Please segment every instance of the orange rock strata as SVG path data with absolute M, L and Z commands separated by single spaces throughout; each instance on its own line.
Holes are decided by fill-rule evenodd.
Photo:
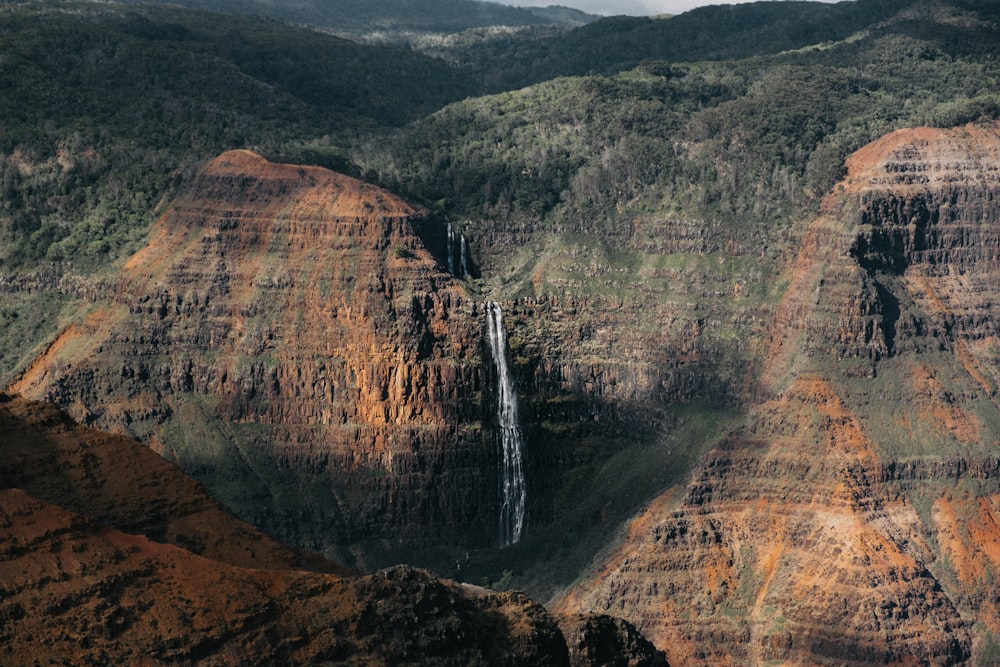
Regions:
M 997 556 L 1000 461 L 996 293 L 1000 276 L 1000 125 L 941 130 L 922 128 L 893 133 L 853 155 L 847 178 L 825 199 L 820 216 L 803 232 L 797 260 L 789 265 L 786 292 L 776 310 L 757 401 L 745 422 L 699 463 L 680 503 L 655 502 L 636 520 L 623 546 L 557 605 L 560 610 L 594 609 L 631 619 L 676 665 L 761 664 L 818 665 L 917 664 L 942 665 L 991 660 L 998 636 Z
M 248 151 L 234 151 L 210 161 L 157 223 L 146 247 L 126 262 L 117 291 L 86 321 L 66 330 L 11 386 L 9 390 L 62 405 L 78 420 L 137 436 L 176 461 L 254 523 L 320 550 L 367 539 L 411 544 L 490 544 L 495 538 L 492 521 L 482 519 L 496 514 L 496 453 L 482 424 L 493 411 L 483 407 L 482 317 L 459 284 L 438 267 L 410 226 L 424 212 L 387 192 L 327 170 L 270 163 Z
M 439 579 L 425 571 L 399 566 L 364 577 L 322 558 L 284 547 L 232 516 L 174 466 L 131 439 L 81 427 L 52 406 L 0 394 L 0 663 L 11 666 L 36 664 L 41 660 L 78 665 L 139 664 L 269 665 L 274 664 L 519 664 L 586 667 L 605 663 L 663 666 L 665 661 L 632 626 L 619 620 L 588 616 L 561 619 L 574 641 L 570 652 L 556 618 L 519 592 L 498 593 Z

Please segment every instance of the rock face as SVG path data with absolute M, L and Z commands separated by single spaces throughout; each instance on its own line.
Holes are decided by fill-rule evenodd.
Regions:
M 51 661 L 90 665 L 121 664 L 454 664 L 569 665 L 569 654 L 556 619 L 521 593 L 497 593 L 437 579 L 425 571 L 400 566 L 362 577 L 319 557 L 286 548 L 233 517 L 176 468 L 133 440 L 77 426 L 54 407 L 3 394 L 0 398 L 0 626 L 0 660 L 6 665 L 35 664 L 41 655 Z M 636 653 L 625 646 L 606 654 L 617 664 L 626 664 Z M 633 628 L 624 626 L 620 633 L 641 644 Z M 582 651 L 597 651 L 584 641 Z
M 852 156 L 848 177 L 825 198 L 818 216 L 789 232 L 793 256 L 754 245 L 754 231 L 679 220 L 632 220 L 601 250 L 576 237 L 539 239 L 539 230 L 471 230 L 480 254 L 474 259 L 502 306 L 524 428 L 529 527 L 519 548 L 492 554 L 502 570 L 521 553 L 581 556 L 581 540 L 597 540 L 638 499 L 686 477 L 634 519 L 625 542 L 556 607 L 565 616 L 593 610 L 633 622 L 675 664 L 950 664 L 994 661 L 1000 645 L 1000 601 L 991 583 L 1000 573 L 1000 432 L 998 315 L 992 294 L 1000 272 L 999 127 L 896 132 Z M 12 388 L 59 403 L 80 419 L 134 434 L 196 475 L 257 525 L 365 566 L 381 550 L 496 543 L 499 506 L 491 369 L 484 340 L 484 313 L 434 260 L 411 229 L 421 212 L 386 193 L 325 171 L 277 165 L 240 151 L 212 161 L 163 217 L 147 247 L 124 267 L 120 284 L 69 327 L 19 377 Z M 601 662 L 601 646 L 626 647 L 638 661 L 657 660 L 618 621 L 590 619 L 565 628 L 572 660 Z
M 238 567 L 263 567 L 271 569 L 300 569 L 349 575 L 352 571 L 311 553 L 294 550 L 273 540 L 236 517 L 174 465 L 129 438 L 79 426 L 54 406 L 0 393 L 0 441 L 4 455 L 0 461 L 0 488 L 18 489 L 43 503 L 48 503 L 128 533 L 140 534 L 158 542 L 183 548 L 197 555 Z
M 1000 443 L 1000 409 L 997 402 L 997 305 L 992 297 L 1000 277 L 1000 126 L 968 127 L 948 131 L 925 129 L 897 131 L 851 157 L 848 177 L 825 199 L 821 215 L 803 231 L 798 255 L 786 271 L 787 288 L 775 311 L 755 400 L 746 419 L 700 461 L 687 486 L 662 496 L 634 521 L 624 545 L 556 606 L 559 610 L 594 609 L 632 620 L 676 664 L 959 664 L 969 659 L 992 663 L 999 629 L 994 579 L 997 575 Z
M 208 164 L 158 222 L 146 247 L 126 263 L 119 285 L 80 322 L 65 329 L 12 385 L 10 390 L 64 406 L 78 421 L 132 434 L 178 463 L 253 523 L 321 551 L 372 539 L 389 545 L 490 544 L 495 540 L 496 491 L 496 452 L 483 423 L 492 413 L 483 407 L 483 318 L 460 285 L 439 268 L 411 228 L 424 212 L 382 190 L 322 169 L 273 164 L 247 151 L 228 152 Z
M 575 666 L 656 667 L 668 667 L 664 653 L 658 650 L 630 624 L 619 618 L 600 615 L 571 615 L 560 618 L 559 623 L 567 642 L 571 664 Z

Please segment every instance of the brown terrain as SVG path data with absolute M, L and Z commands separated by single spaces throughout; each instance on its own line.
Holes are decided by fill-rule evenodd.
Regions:
M 1000 126 L 896 131 L 852 156 L 847 177 L 825 200 L 820 216 L 802 233 L 799 253 L 786 270 L 787 289 L 776 308 L 756 401 L 746 419 L 701 460 L 685 489 L 671 490 L 635 519 L 622 545 L 556 606 L 560 611 L 599 610 L 632 620 L 676 665 L 759 664 L 900 665 L 996 664 L 999 626 L 997 589 L 1000 497 L 1000 410 L 997 403 L 997 280 L 1000 270 Z
M 424 571 L 400 566 L 362 577 L 321 558 L 284 547 L 232 516 L 171 464 L 131 439 L 80 427 L 52 406 L 4 394 L 0 403 L 0 661 L 6 665 L 29 665 L 43 661 L 73 664 L 383 664 L 664 665 L 663 657 L 626 622 L 604 617 L 572 617 L 558 620 L 520 593 L 498 593 L 441 580 Z
M 318 551 L 374 539 L 385 545 L 494 544 L 497 512 L 496 453 L 481 422 L 494 412 L 483 410 L 482 316 L 461 285 L 437 266 L 411 227 L 425 213 L 385 191 L 324 169 L 273 164 L 248 151 L 233 151 L 210 162 L 156 224 L 146 247 L 125 263 L 120 280 L 96 301 L 87 316 L 66 327 L 9 387 L 9 391 L 60 405 L 81 422 L 139 438 L 211 488 L 214 494 L 254 524 Z M 357 554 L 342 549 L 336 553 L 351 561 Z
M 826 196 L 816 219 L 773 233 L 697 220 L 631 218 L 608 239 L 483 222 L 468 226 L 484 281 L 464 283 L 444 272 L 413 228 L 433 229 L 422 211 L 379 189 L 324 170 L 272 164 L 248 152 L 227 153 L 208 164 L 163 215 L 144 250 L 19 375 L 7 390 L 54 403 L 85 424 L 132 435 L 181 466 L 241 516 L 270 533 L 362 568 L 436 545 L 457 550 L 495 545 L 498 507 L 492 369 L 485 343 L 481 288 L 502 302 L 527 441 L 528 528 L 523 546 L 575 574 L 584 541 L 605 539 L 639 499 L 656 498 L 633 520 L 623 541 L 581 584 L 555 602 L 571 650 L 602 660 L 578 638 L 613 637 L 613 645 L 637 645 L 641 637 L 610 619 L 569 621 L 591 609 L 630 621 L 676 664 L 949 664 L 1000 661 L 1000 602 L 996 593 L 1000 500 L 1000 349 L 994 293 L 1000 271 L 1000 128 L 971 126 L 949 130 L 914 129 L 891 134 L 852 156 L 847 178 Z

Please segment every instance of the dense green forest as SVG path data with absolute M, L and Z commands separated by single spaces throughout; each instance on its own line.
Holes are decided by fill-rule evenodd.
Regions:
M 747 221 L 766 226 L 814 204 L 842 176 L 845 156 L 894 128 L 919 125 L 950 126 L 1000 117 L 1000 76 L 995 57 L 1000 45 L 990 24 L 973 25 L 969 39 L 959 39 L 927 14 L 898 17 L 837 41 L 736 60 L 669 61 L 649 60 L 619 73 L 555 78 L 528 88 L 462 101 L 393 132 L 387 141 L 364 146 L 354 157 L 370 178 L 448 213 L 538 220 L 554 228 L 615 234 L 613 227 L 623 214 L 657 211 L 723 221 Z
M 706 8 L 668 19 L 609 18 L 572 30 L 465 43 L 443 60 L 403 48 L 366 46 L 263 18 L 196 12 L 167 7 L 80 3 L 7 3 L 0 12 L 0 115 L 0 208 L 5 266 L 31 266 L 40 260 L 88 271 L 134 249 L 163 199 L 193 164 L 226 148 L 241 147 L 322 164 L 367 177 L 452 215 L 515 215 L 562 225 L 597 224 L 613 207 L 673 208 L 711 217 L 740 215 L 750 210 L 781 218 L 834 183 L 846 154 L 891 128 L 914 124 L 951 125 L 998 116 L 996 9 L 991 3 L 959 2 L 920 12 L 901 10 L 911 3 L 861 1 L 846 3 L 772 3 Z
M 369 35 L 376 32 L 407 33 L 454 33 L 480 27 L 501 26 L 518 27 L 550 24 L 579 25 L 597 18 L 579 11 L 564 7 L 533 8 L 529 7 L 519 8 L 500 3 L 471 0 L 427 0 L 417 3 L 406 0 L 340 0 L 333 2 L 318 0 L 178 0 L 175 4 L 191 8 L 226 13 L 263 16 L 331 31 L 336 33 Z M 127 0 L 133 4 L 139 4 L 144 0 Z
M 405 49 L 366 46 L 270 20 L 145 6 L 140 8 L 88 3 L 30 3 L 0 7 L 0 118 L 0 216 L 4 219 L 1 257 L 7 266 L 43 261 L 68 262 L 86 271 L 130 251 L 152 220 L 158 203 L 192 164 L 228 148 L 249 147 L 267 151 L 305 138 L 331 137 L 340 142 L 374 127 L 399 126 L 477 89 L 469 74 Z

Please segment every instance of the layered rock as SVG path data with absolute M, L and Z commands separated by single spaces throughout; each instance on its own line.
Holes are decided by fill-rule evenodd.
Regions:
M 920 335 L 934 339 L 935 346 L 951 350 L 988 391 L 996 393 L 998 327 L 994 299 L 1000 267 L 1000 210 L 995 201 L 1000 185 L 1000 147 L 996 138 L 997 128 L 969 126 L 945 133 L 927 129 L 891 134 L 854 155 L 845 189 L 858 197 L 858 234 L 850 252 L 869 273 L 901 276 L 904 295 L 888 297 L 886 331 L 896 347 L 907 348 Z M 899 306 L 912 301 L 912 312 Z
M 425 571 L 399 566 L 362 577 L 322 558 L 285 548 L 229 514 L 178 469 L 131 439 L 80 427 L 52 406 L 4 394 L 0 400 L 0 622 L 0 660 L 6 665 L 34 665 L 41 656 L 50 661 L 90 665 L 119 664 L 455 664 L 604 665 L 584 656 L 599 656 L 616 664 L 638 664 L 652 649 L 632 627 L 606 619 L 583 617 L 568 621 L 573 628 L 614 627 L 624 641 L 609 641 L 608 631 L 573 638 L 578 655 L 572 661 L 556 618 L 518 592 L 499 593 L 438 579 Z
M 624 519 L 668 484 L 678 482 L 711 439 L 710 432 L 743 404 L 752 389 L 768 322 L 771 259 L 732 229 L 698 220 L 650 217 L 626 217 L 602 228 L 585 230 L 495 229 L 503 220 L 471 224 L 469 233 L 490 296 L 502 301 L 521 399 L 529 488 L 529 527 L 538 526 L 565 551 L 581 556 L 583 567 Z M 705 428 L 694 425 L 706 419 Z
M 732 434 L 723 448 L 712 451 L 703 461 L 678 508 L 659 502 L 634 522 L 627 545 L 596 574 L 594 585 L 562 601 L 561 609 L 590 608 L 627 617 L 657 645 L 667 651 L 671 664 L 763 664 L 774 660 L 787 664 L 953 664 L 968 658 L 972 644 L 965 621 L 926 566 L 934 559 L 915 510 L 893 486 L 874 476 L 880 468 L 870 440 L 827 382 L 815 377 L 798 379 L 781 398 L 761 404 L 745 429 Z
M 350 570 L 310 553 L 289 548 L 237 518 L 202 487 L 165 459 L 129 438 L 79 426 L 54 406 L 0 393 L 0 439 L 3 455 L 0 459 L 0 488 L 16 488 L 38 500 L 131 534 L 140 534 L 158 542 L 180 547 L 200 556 L 238 567 L 263 567 L 271 569 L 305 569 L 349 575 Z
M 1000 542 L 995 516 L 1000 498 L 995 478 L 1000 452 L 1000 410 L 996 402 L 995 323 L 1000 315 L 989 294 L 998 283 L 1000 126 L 969 127 L 948 131 L 923 129 L 897 132 L 856 153 L 849 162 L 849 176 L 824 201 L 821 214 L 802 234 L 799 253 L 786 272 L 787 287 L 776 309 L 757 395 L 746 421 L 701 460 L 686 487 L 661 497 L 634 521 L 625 544 L 557 605 L 561 610 L 594 609 L 631 619 L 676 664 L 956 664 L 972 659 L 990 661 L 997 636 L 996 598 L 989 583 L 998 573 L 994 545 Z
M 209 162 L 157 223 L 146 247 L 125 264 L 119 286 L 85 318 L 67 327 L 12 384 L 10 389 L 66 407 L 76 419 L 139 437 L 208 485 L 222 499 L 258 525 L 320 550 L 371 539 L 411 545 L 488 543 L 495 538 L 493 524 L 482 519 L 496 514 L 495 452 L 481 424 L 489 417 L 482 404 L 482 318 L 459 284 L 441 270 L 413 232 L 412 223 L 424 213 L 387 192 L 323 169 L 272 164 L 249 152 L 237 150 Z

